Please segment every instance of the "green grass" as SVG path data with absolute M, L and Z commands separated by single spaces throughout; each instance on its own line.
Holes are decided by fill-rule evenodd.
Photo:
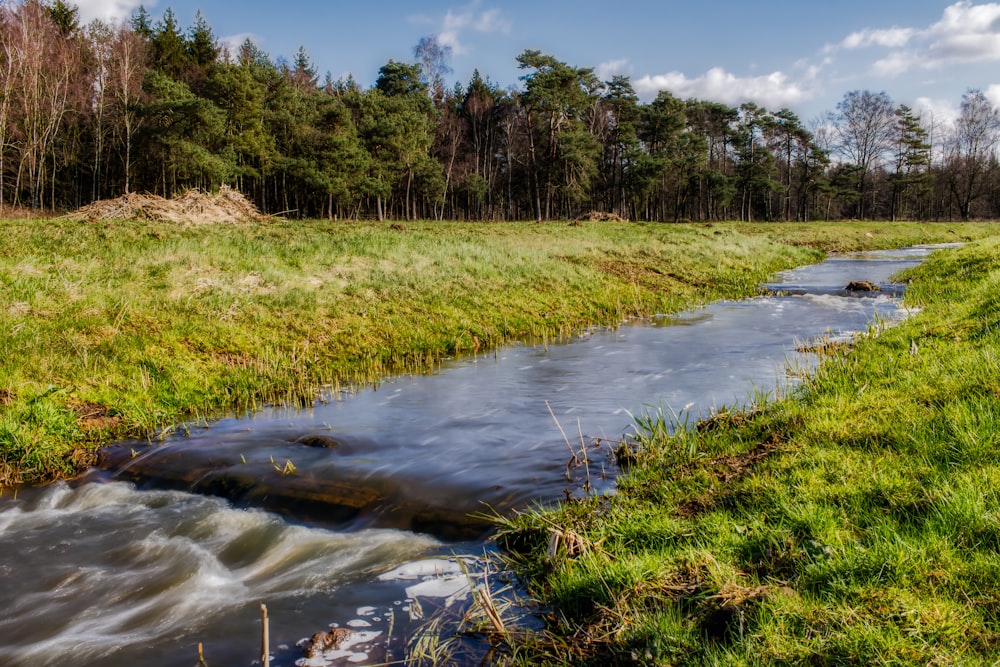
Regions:
M 407 223 L 402 229 L 379 223 L 285 222 L 245 226 L 132 223 L 87 224 L 62 220 L 0 220 L 0 485 L 63 476 L 87 464 L 98 447 L 122 436 L 154 436 L 183 422 L 209 419 L 274 403 L 310 404 L 320 387 L 372 383 L 390 373 L 424 371 L 449 356 L 481 350 L 515 339 L 556 339 L 592 324 L 614 325 L 629 317 L 672 312 L 714 299 L 750 295 L 773 271 L 818 260 L 825 252 L 981 237 L 994 233 L 989 225 L 877 224 L 797 225 L 517 224 Z
M 903 324 L 858 342 L 851 352 L 834 352 L 801 388 L 748 414 L 717 419 L 671 437 L 656 414 L 641 419 L 635 460 L 613 498 L 594 498 L 520 516 L 505 525 L 501 538 L 535 594 L 552 606 L 551 638 L 534 637 L 542 663 L 696 665 L 996 665 L 1000 648 L 1000 241 L 994 238 L 938 254 L 910 273 L 907 301 L 923 310 Z M 573 532 L 575 548 L 545 553 L 554 531 Z M 560 646 L 565 658 L 553 659 L 549 646 Z

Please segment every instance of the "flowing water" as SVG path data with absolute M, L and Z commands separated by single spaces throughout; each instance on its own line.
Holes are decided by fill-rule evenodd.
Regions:
M 333 395 L 306 411 L 270 410 L 194 428 L 158 443 L 127 442 L 107 451 L 101 468 L 72 483 L 27 489 L 0 498 L 0 663 L 7 665 L 192 665 L 203 642 L 207 665 L 251 665 L 259 655 L 260 602 L 269 607 L 272 665 L 374 664 L 399 658 L 400 641 L 420 618 L 461 603 L 479 566 L 454 554 L 484 554 L 487 523 L 468 515 L 504 512 L 565 497 L 587 485 L 595 492 L 613 492 L 614 469 L 607 444 L 629 431 L 633 414 L 660 410 L 693 420 L 723 406 L 743 404 L 792 382 L 787 370 L 808 368 L 815 360 L 796 348 L 821 336 L 843 337 L 904 316 L 888 276 L 921 261 L 932 249 L 920 247 L 887 252 L 846 255 L 781 274 L 768 287 L 774 294 L 738 302 L 721 302 L 684 314 L 628 324 L 614 330 L 595 329 L 562 344 L 510 346 L 488 354 L 449 361 L 433 374 L 389 378 L 376 388 Z M 295 643 L 334 624 L 353 630 L 353 643 L 308 660 Z M 850 281 L 869 281 L 882 287 L 878 293 L 847 292 Z M 590 464 L 581 468 L 566 463 L 585 447 Z

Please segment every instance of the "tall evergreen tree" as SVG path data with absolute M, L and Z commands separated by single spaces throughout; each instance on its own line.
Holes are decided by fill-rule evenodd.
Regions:
M 220 49 L 213 33 L 202 13 L 197 11 L 194 23 L 189 30 L 189 35 L 185 43 L 185 48 L 187 67 L 184 73 L 184 79 L 191 89 L 200 95 L 202 87 L 217 63 L 220 53 Z
M 79 10 L 77 6 L 68 3 L 64 0 L 52 0 L 46 3 L 46 7 L 52 21 L 60 35 L 64 38 L 70 37 L 80 31 L 79 16 Z
M 161 72 L 155 72 L 146 77 L 145 88 L 150 100 L 144 105 L 144 128 L 149 151 L 146 156 L 148 176 L 158 172 L 161 192 L 168 197 L 186 187 L 214 188 L 233 179 L 236 171 L 235 156 L 226 146 L 224 113 L 210 101 L 195 95 L 185 83 L 172 78 Z
M 633 167 L 639 158 L 639 148 L 638 128 L 640 120 L 640 110 L 638 97 L 628 77 L 617 74 L 606 84 L 603 100 L 606 105 L 610 126 L 610 132 L 605 147 L 605 186 L 608 192 L 608 202 L 612 210 L 623 216 L 630 217 L 635 215 L 629 209 L 627 194 L 628 190 L 627 185 Z
M 906 206 L 906 195 L 912 190 L 919 194 L 925 191 L 930 184 L 930 176 L 929 172 L 931 147 L 929 141 L 929 133 L 922 125 L 919 117 L 907 105 L 900 105 L 896 112 L 896 121 L 894 144 L 894 172 L 889 176 L 892 187 L 890 206 L 890 220 L 895 221 L 899 216 L 906 217 L 908 210 Z
M 133 14 L 129 23 L 132 31 L 144 40 L 150 40 L 154 33 L 151 17 L 145 7 L 140 4 Z
M 175 79 L 181 79 L 190 61 L 185 39 L 181 32 L 174 13 L 171 8 L 167 8 L 160 20 L 155 26 L 151 37 L 152 49 L 152 64 L 153 68 Z
M 562 195 L 568 202 L 577 203 L 595 172 L 600 154 L 600 146 L 582 122 L 583 115 L 598 101 L 599 82 L 591 69 L 573 67 L 537 50 L 526 50 L 517 57 L 520 69 L 533 70 L 520 78 L 525 81 L 525 90 L 521 100 L 525 109 L 531 165 L 533 176 L 536 217 L 540 220 L 552 217 L 554 205 Z
M 318 75 L 317 70 L 305 48 L 300 46 L 296 53 L 292 67 L 287 74 L 293 86 L 301 92 L 309 94 L 316 91 L 318 87 Z
M 683 102 L 664 90 L 649 104 L 642 107 L 638 135 L 644 149 L 634 171 L 636 176 L 632 179 L 632 191 L 643 218 L 652 220 L 678 219 L 681 215 L 679 204 L 683 196 L 689 174 L 685 173 L 685 149 L 691 140 L 684 132 L 687 126 L 686 107 Z

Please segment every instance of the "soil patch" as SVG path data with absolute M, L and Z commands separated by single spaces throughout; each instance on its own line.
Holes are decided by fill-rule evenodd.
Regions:
M 96 403 L 81 401 L 72 401 L 69 405 L 77 417 L 76 421 L 79 427 L 85 432 L 99 430 L 113 429 L 119 426 L 121 422 L 120 417 L 111 415 L 107 407 Z
M 696 429 L 699 432 L 710 432 L 725 429 L 741 428 L 753 421 L 760 414 L 759 410 L 754 409 L 750 410 L 721 410 L 708 417 L 697 422 Z
M 716 483 L 700 495 L 691 498 L 678 504 L 675 510 L 677 516 L 684 518 L 696 518 L 714 509 L 719 501 L 720 486 L 728 485 L 742 478 L 763 460 L 781 448 L 781 440 L 776 436 L 772 439 L 758 444 L 753 449 L 740 454 L 720 456 L 703 463 L 699 466 L 708 471 Z

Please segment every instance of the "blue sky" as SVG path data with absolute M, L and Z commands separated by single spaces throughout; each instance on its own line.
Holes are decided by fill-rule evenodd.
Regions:
M 1000 105 L 1000 2 L 905 0 L 788 0 L 744 1 L 473 0 L 469 1 L 341 0 L 142 0 L 155 20 L 170 6 L 183 26 L 189 26 L 200 9 L 219 39 L 238 43 L 248 36 L 273 57 L 291 60 L 299 46 L 304 46 L 321 73 L 331 72 L 335 79 L 350 72 L 364 87 L 373 84 L 379 68 L 390 59 L 413 61 L 413 47 L 423 36 L 434 36 L 453 48 L 451 81 L 467 81 L 474 68 L 503 87 L 519 85 L 515 56 L 525 49 L 538 49 L 574 66 L 594 67 L 599 75 L 628 74 L 644 101 L 664 88 L 683 98 L 696 97 L 735 105 L 750 100 L 774 110 L 787 105 L 807 121 L 833 110 L 846 91 L 861 89 L 888 92 L 894 100 L 947 119 L 968 89 L 979 88 Z M 127 18 L 141 0 L 78 0 L 82 20 Z

